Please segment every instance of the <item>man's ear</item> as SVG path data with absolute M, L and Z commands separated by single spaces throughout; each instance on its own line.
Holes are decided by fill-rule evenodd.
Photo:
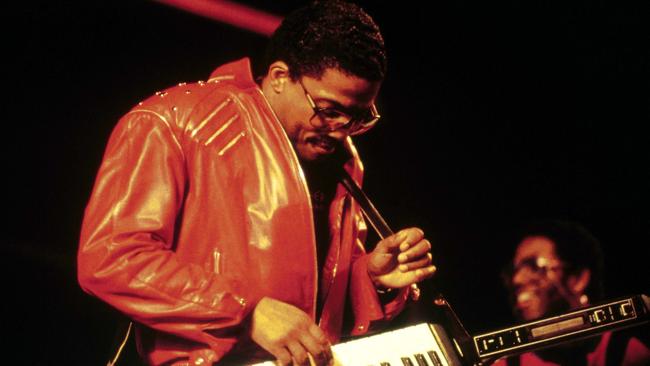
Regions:
M 289 67 L 285 62 L 281 61 L 275 61 L 270 65 L 266 76 L 269 81 L 271 87 L 275 93 L 281 93 L 284 89 L 287 84 L 290 80 Z
M 590 282 L 591 276 L 591 271 L 585 268 L 574 274 L 569 275 L 567 282 L 568 287 L 571 292 L 577 295 L 582 295 L 588 286 Z

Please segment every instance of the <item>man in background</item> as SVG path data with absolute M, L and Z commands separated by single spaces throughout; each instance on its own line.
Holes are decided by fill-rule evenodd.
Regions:
M 603 292 L 602 284 L 603 256 L 598 240 L 582 226 L 576 223 L 560 221 L 545 221 L 531 224 L 521 231 L 511 264 L 504 273 L 504 280 L 510 292 L 514 313 L 519 320 L 527 321 L 562 313 L 602 300 Z M 647 346 L 647 334 L 644 341 L 633 335 L 637 328 L 630 331 L 607 332 L 597 337 L 511 357 L 505 360 L 499 360 L 494 364 L 499 366 L 512 365 L 549 366 L 556 365 L 648 365 L 650 361 L 650 351 Z

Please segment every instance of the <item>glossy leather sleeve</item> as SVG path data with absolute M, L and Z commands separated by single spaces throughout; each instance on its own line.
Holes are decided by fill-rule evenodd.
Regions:
M 233 288 L 227 277 L 206 271 L 200 265 L 179 261 L 173 247 L 177 217 L 182 207 L 187 183 L 183 153 L 179 142 L 166 121 L 152 112 L 136 111 L 124 116 L 111 136 L 91 199 L 86 209 L 78 255 L 78 279 L 84 290 L 95 295 L 136 321 L 149 327 L 219 349 L 234 340 L 225 335 L 219 338 L 219 331 L 240 323 L 256 302 L 255 294 L 245 293 L 244 287 Z

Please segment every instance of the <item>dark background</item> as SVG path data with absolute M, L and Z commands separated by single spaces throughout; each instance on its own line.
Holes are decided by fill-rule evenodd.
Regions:
M 378 104 L 384 119 L 373 131 L 355 140 L 366 164 L 366 191 L 393 227 L 418 226 L 427 231 L 439 270 L 436 277 L 422 285 L 426 295 L 417 314 L 426 314 L 432 292 L 443 291 L 470 333 L 501 327 L 512 321 L 498 273 L 513 250 L 512 231 L 522 223 L 536 218 L 561 218 L 581 222 L 601 240 L 606 253 L 606 287 L 609 297 L 650 291 L 648 271 L 650 156 L 648 145 L 650 66 L 647 8 L 616 1 L 511 1 L 498 3 L 479 1 L 385 3 L 365 0 L 362 4 L 382 28 L 389 53 L 389 71 Z M 156 91 L 183 81 L 205 80 L 216 65 L 245 56 L 258 56 L 266 38 L 152 2 L 138 1 L 86 2 L 34 2 L 9 7 L 3 27 L 4 114 L 2 153 L 5 219 L 2 239 L 3 331 L 11 339 L 7 351 L 25 358 L 27 364 L 105 364 L 116 315 L 76 285 L 75 255 L 82 216 L 109 133 L 117 120 L 136 103 Z M 245 2 L 281 16 L 304 1 Z

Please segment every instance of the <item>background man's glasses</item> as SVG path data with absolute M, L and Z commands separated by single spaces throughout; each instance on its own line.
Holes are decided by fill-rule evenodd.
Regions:
M 366 132 L 376 124 L 380 117 L 375 105 L 371 105 L 370 109 L 357 114 L 351 115 L 334 108 L 324 108 L 317 106 L 312 97 L 301 82 L 303 81 L 299 81 L 307 100 L 315 114 L 310 118 L 310 122 L 314 127 L 321 128 L 326 125 L 330 131 L 338 130 L 342 130 L 351 135 L 359 135 Z M 318 124 L 315 124 L 314 120 L 319 120 Z
M 511 283 L 514 276 L 520 271 L 525 269 L 534 275 L 539 276 L 545 276 L 550 272 L 567 267 L 562 262 L 542 257 L 529 257 L 524 259 L 519 263 L 516 266 L 512 265 L 507 266 L 502 272 L 502 278 L 506 284 Z

